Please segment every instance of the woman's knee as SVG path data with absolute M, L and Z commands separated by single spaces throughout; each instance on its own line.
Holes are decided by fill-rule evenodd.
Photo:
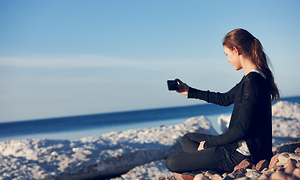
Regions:
M 189 135 L 188 134 L 190 133 L 186 134 L 182 137 L 181 141 L 183 142 L 189 140 Z
M 182 143 L 194 141 L 192 142 L 196 142 L 190 138 L 192 137 L 194 133 L 188 133 L 184 135 L 181 140 Z
M 165 165 L 169 171 L 174 172 L 176 172 L 176 169 L 177 163 L 175 159 L 176 159 L 174 155 L 171 155 L 166 159 L 165 164 Z

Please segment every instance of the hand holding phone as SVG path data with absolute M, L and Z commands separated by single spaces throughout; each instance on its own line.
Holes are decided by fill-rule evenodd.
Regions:
M 188 96 L 189 88 L 190 88 L 187 84 L 183 83 L 180 79 L 177 79 L 173 80 L 168 80 L 167 82 L 169 91 L 174 91 L 176 90 L 177 92 L 182 94 Z

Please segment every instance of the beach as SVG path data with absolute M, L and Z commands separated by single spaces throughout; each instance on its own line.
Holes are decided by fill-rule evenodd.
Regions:
M 156 179 L 171 175 L 164 165 L 165 158 L 174 153 L 182 152 L 180 141 L 182 136 L 188 132 L 197 132 L 211 134 L 218 134 L 212 125 L 211 121 L 205 116 L 198 116 L 187 119 L 184 123 L 175 125 L 143 128 L 139 129 L 132 129 L 124 131 L 115 131 L 101 135 L 82 138 L 79 140 L 62 140 L 40 139 L 8 140 L 0 142 L 0 175 L 2 180 L 15 179 L 89 179 L 96 178 L 129 179 Z M 273 105 L 272 109 L 273 121 L 273 147 L 293 141 L 299 141 L 300 135 L 300 104 L 284 101 L 280 101 Z M 228 122 L 229 115 L 221 115 L 219 119 L 220 128 L 224 130 Z

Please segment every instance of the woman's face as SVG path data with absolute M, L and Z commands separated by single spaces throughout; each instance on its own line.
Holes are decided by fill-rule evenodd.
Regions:
M 226 46 L 224 46 L 224 52 L 226 55 L 228 59 L 228 63 L 229 62 L 233 65 L 236 70 L 239 70 L 243 68 L 242 65 L 241 61 L 237 48 L 234 47 L 233 50 L 230 49 Z

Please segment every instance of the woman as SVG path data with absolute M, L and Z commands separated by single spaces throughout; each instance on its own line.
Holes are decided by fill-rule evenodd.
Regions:
M 190 87 L 178 79 L 175 80 L 179 83 L 177 92 L 186 95 L 190 98 L 200 99 L 205 101 L 223 106 L 227 106 L 234 104 L 233 110 L 228 130 L 223 134 L 216 136 L 197 133 L 188 133 L 182 139 L 182 146 L 185 153 L 174 154 L 168 157 L 166 161 L 166 166 L 170 171 L 178 173 L 184 173 L 197 174 L 197 171 L 201 171 L 211 169 L 223 172 L 233 171 L 234 167 L 247 157 L 254 163 L 264 159 L 270 160 L 272 156 L 272 144 L 271 101 L 280 99 L 279 91 L 274 81 L 272 73 L 269 68 L 266 56 L 260 41 L 247 31 L 243 29 L 235 29 L 227 34 L 223 41 L 224 52 L 228 58 L 228 62 L 232 64 L 236 70 L 244 70 L 245 75 L 239 83 L 226 93 L 218 93 L 207 91 L 198 90 Z

